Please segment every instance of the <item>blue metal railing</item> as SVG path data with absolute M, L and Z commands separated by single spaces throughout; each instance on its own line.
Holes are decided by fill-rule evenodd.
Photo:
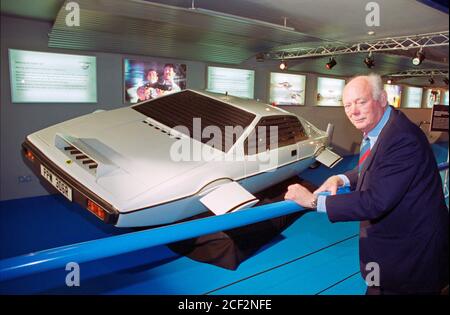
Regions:
M 439 163 L 438 166 L 438 170 L 441 171 L 447 170 L 449 167 L 449 162 L 441 162 L 443 163 Z
M 4 281 L 41 272 L 64 267 L 70 262 L 82 263 L 119 255 L 139 250 L 188 239 L 243 226 L 305 210 L 293 201 L 282 201 L 218 216 L 214 216 L 152 229 L 69 245 L 41 251 L 33 253 L 0 260 L 0 281 Z M 448 161 L 438 164 L 439 172 L 449 169 Z M 337 193 L 344 193 L 349 192 L 349 188 L 341 188 Z
M 209 217 L 166 226 L 142 231 L 129 233 L 55 248 L 9 258 L 0 261 L 0 281 L 4 281 L 41 272 L 65 267 L 67 263 L 72 262 L 82 263 L 119 255 L 130 252 L 175 242 L 213 233 L 243 226 L 305 210 L 293 201 L 281 201 L 222 215 Z M 350 190 L 341 188 L 338 193 L 344 193 Z

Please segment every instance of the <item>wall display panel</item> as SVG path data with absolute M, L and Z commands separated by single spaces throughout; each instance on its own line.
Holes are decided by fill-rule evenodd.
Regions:
M 426 89 L 426 102 L 427 108 L 431 108 L 436 104 L 440 104 L 441 96 L 441 91 L 438 89 Z
M 254 86 L 255 72 L 252 70 L 228 68 L 217 67 L 209 66 L 207 72 L 207 90 L 213 92 L 232 95 L 245 98 L 254 99 Z
M 345 84 L 345 80 L 332 78 L 318 77 L 317 94 L 317 105 L 322 106 L 342 106 L 342 95 Z
M 12 103 L 97 103 L 97 95 L 96 57 L 92 56 L 65 54 L 9 49 L 9 59 Z
M 386 84 L 384 86 L 384 90 L 386 91 L 387 95 L 387 99 L 389 104 L 397 108 L 399 108 L 401 103 L 402 91 L 402 86 L 398 85 Z
M 283 73 L 270 73 L 270 87 L 269 91 L 270 95 L 269 103 L 275 105 L 304 105 L 305 97 L 305 88 L 306 76 L 304 75 L 289 74 Z
M 409 108 L 419 108 L 421 107 L 422 99 L 423 89 L 418 87 L 407 87 L 406 90 L 404 103 L 404 107 Z
M 445 105 L 449 105 L 449 91 L 447 90 L 443 93 L 443 97 L 442 104 Z
M 182 90 L 186 88 L 186 81 L 187 70 L 185 64 L 164 63 L 153 61 L 134 60 L 130 59 L 124 59 L 124 89 L 125 101 L 129 103 L 136 103 L 152 99 Z

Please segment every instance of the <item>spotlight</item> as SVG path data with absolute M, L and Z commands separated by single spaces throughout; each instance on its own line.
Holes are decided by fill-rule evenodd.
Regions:
M 264 53 L 258 53 L 256 56 L 256 61 L 259 62 L 263 62 L 265 58 Z
M 431 85 L 433 85 L 435 82 L 435 80 L 431 77 L 430 76 L 429 80 L 428 80 Z
M 412 60 L 413 65 L 417 66 L 420 65 L 425 58 L 425 56 L 423 52 L 422 53 L 422 49 L 421 49 L 416 53 L 415 57 Z
M 388 79 L 386 83 L 389 84 L 393 84 L 393 80 L 392 79 Z
M 283 59 L 282 61 L 279 67 L 280 67 L 281 70 L 286 70 L 287 69 L 287 65 L 285 61 Z
M 365 65 L 369 68 L 369 69 L 374 67 L 375 65 L 375 61 L 371 51 L 370 50 L 369 54 L 364 60 Z
M 331 57 L 329 60 L 329 62 L 325 65 L 328 70 L 332 69 L 337 63 L 334 58 L 335 57 Z
M 449 78 L 445 77 L 443 80 L 444 84 L 449 85 Z

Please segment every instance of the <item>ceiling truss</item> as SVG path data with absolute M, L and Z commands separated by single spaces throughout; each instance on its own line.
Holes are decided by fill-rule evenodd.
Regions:
M 447 69 L 415 69 L 413 70 L 409 70 L 388 74 L 384 76 L 388 77 L 425 77 L 448 76 L 449 72 Z
M 449 46 L 449 31 L 439 32 L 409 36 L 393 37 L 355 43 L 341 43 L 336 45 L 320 46 L 313 48 L 300 47 L 296 45 L 281 46 L 265 54 L 265 59 L 283 60 L 330 56 L 346 54 L 378 52 L 384 52 L 400 50 L 419 49 L 428 47 Z

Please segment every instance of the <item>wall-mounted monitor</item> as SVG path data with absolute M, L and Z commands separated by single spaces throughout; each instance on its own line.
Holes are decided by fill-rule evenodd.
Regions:
M 341 79 L 329 78 L 323 77 L 319 77 L 317 85 L 317 96 L 316 94 L 317 101 L 317 105 L 322 106 L 342 106 L 342 95 L 345 84 L 345 80 Z
M 427 108 L 431 108 L 436 104 L 440 104 L 441 96 L 441 90 L 437 89 L 426 89 L 426 102 Z
M 401 102 L 402 88 L 403 87 L 399 85 L 385 84 L 384 87 L 385 92 L 386 90 L 388 104 L 389 104 L 399 109 Z
M 423 89 L 418 87 L 407 87 L 406 90 L 404 103 L 404 107 L 409 108 L 419 108 L 421 107 L 422 99 Z
M 221 93 L 251 99 L 254 98 L 254 86 L 255 72 L 252 70 L 229 68 L 217 67 L 209 66 L 207 70 L 207 90 L 212 92 Z
M 92 56 L 65 54 L 9 49 L 9 59 L 12 103 L 97 103 L 96 57 Z
M 275 105 L 304 105 L 305 97 L 305 86 L 306 76 L 304 75 L 289 74 L 283 73 L 270 73 L 270 87 L 269 91 L 270 93 L 269 103 Z
M 182 90 L 186 88 L 186 75 L 187 73 L 185 64 L 164 63 L 155 61 L 134 60 L 124 58 L 124 89 L 125 101 L 128 103 L 136 103 L 152 99 Z
M 447 105 L 448 107 L 449 103 L 449 92 L 450 91 L 446 90 L 443 95 L 442 105 L 443 103 L 443 105 Z

